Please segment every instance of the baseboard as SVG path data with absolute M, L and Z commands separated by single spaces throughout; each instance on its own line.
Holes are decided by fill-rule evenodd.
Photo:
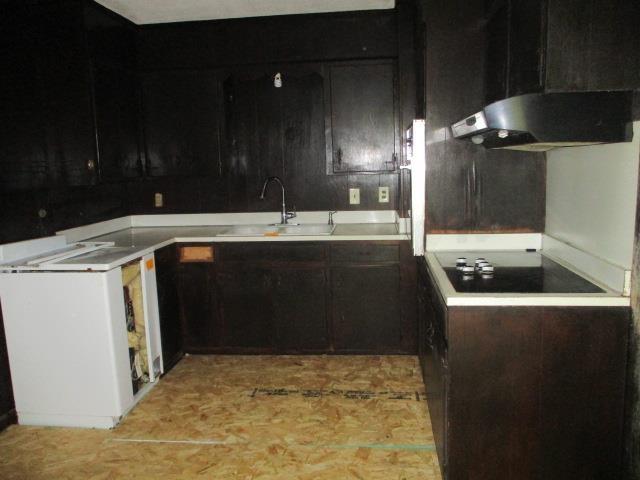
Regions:
M 16 423 L 17 419 L 15 410 L 13 409 L 1 415 L 0 416 L 0 431 L 4 430 L 6 428 L 10 425 Z

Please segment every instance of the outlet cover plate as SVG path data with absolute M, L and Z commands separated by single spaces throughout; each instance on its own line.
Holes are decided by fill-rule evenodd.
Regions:
M 381 186 L 378 188 L 379 198 L 379 203 L 389 203 L 389 187 L 387 186 Z
M 350 188 L 349 191 L 349 203 L 352 204 L 360 204 L 360 189 L 358 188 Z

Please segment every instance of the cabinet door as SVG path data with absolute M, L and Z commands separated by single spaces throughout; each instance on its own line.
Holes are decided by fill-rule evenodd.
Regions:
M 489 3 L 488 18 L 486 29 L 487 35 L 485 82 L 485 101 L 489 103 L 516 95 L 541 91 L 544 86 L 544 47 L 546 4 L 545 0 L 496 0 Z
M 449 382 L 448 351 L 443 332 L 438 331 L 437 324 L 442 325 L 446 323 L 445 312 L 436 308 L 431 303 L 431 307 L 435 325 L 431 345 L 431 351 L 427 359 L 428 382 L 426 388 L 429 410 L 436 449 L 442 474 L 446 478 L 448 458 L 448 390 Z
M 41 188 L 47 184 L 51 160 L 47 144 L 48 122 L 44 114 L 45 102 L 44 91 L 39 72 L 39 48 L 41 32 L 37 22 L 30 22 L 26 13 L 0 6 L 0 16 L 3 33 L 0 37 L 0 46 L 4 66 L 0 71 L 0 150 L 0 189 L 4 192 Z
M 275 269 L 276 284 L 274 290 L 274 317 L 278 351 L 283 353 L 290 352 L 327 351 L 328 347 L 326 281 L 324 268 L 283 267 Z
M 139 112 L 139 91 L 136 70 L 136 31 L 132 24 L 92 2 L 88 2 L 83 4 L 87 46 L 91 58 L 98 150 L 100 181 L 118 180 L 124 177 L 133 177 L 141 175 Z
M 509 43 L 509 2 L 506 0 L 496 0 L 493 2 L 486 2 L 490 5 L 487 13 L 486 36 L 487 40 L 486 53 L 485 86 L 485 102 L 488 104 L 507 97 L 508 81 Z
M 275 88 L 273 78 L 265 68 L 251 68 L 228 73 L 223 82 L 225 119 L 226 157 L 224 169 L 230 183 L 229 204 L 246 205 L 248 210 L 279 210 L 279 196 L 273 192 L 263 200 L 259 199 L 261 183 L 266 176 L 282 176 L 284 170 L 283 153 L 281 89 Z
M 181 263 L 179 267 L 179 286 L 184 349 L 185 353 L 205 352 L 221 344 L 222 333 L 218 310 L 218 292 L 216 287 L 215 268 L 213 263 Z
M 323 78 L 316 64 L 302 64 L 236 69 L 225 74 L 223 82 L 225 118 L 224 122 L 226 159 L 224 169 L 230 181 L 230 204 L 245 204 L 249 210 L 276 210 L 280 208 L 278 195 L 269 195 L 264 201 L 258 198 L 261 185 L 265 177 L 277 175 L 281 177 L 287 186 L 287 197 L 289 206 L 296 205 L 300 208 L 305 208 L 303 202 L 323 187 L 318 179 L 325 176 L 325 126 L 323 98 Z M 280 87 L 274 86 L 274 76 L 279 73 L 282 83 Z M 315 196 L 320 198 L 327 196 L 323 190 Z
M 326 173 L 369 172 L 395 171 L 398 138 L 395 102 L 395 64 L 391 62 L 378 63 L 335 65 L 329 66 L 330 76 L 330 89 L 328 89 L 330 112 L 330 137 L 328 142 L 331 146 Z
M 333 267 L 331 271 L 331 288 L 333 303 L 334 344 L 336 351 L 349 352 L 400 352 L 402 348 L 402 329 L 400 316 L 399 291 L 400 274 L 398 265 L 386 266 L 355 266 Z
M 239 264 L 218 273 L 218 281 L 224 329 L 223 346 L 228 347 L 238 347 L 266 351 L 271 351 L 274 344 L 274 316 L 271 286 L 272 282 L 272 277 L 267 270 Z
M 47 118 L 48 128 L 47 143 L 52 161 L 49 173 L 50 183 L 69 186 L 88 185 L 96 183 L 98 179 L 97 170 L 98 162 L 95 138 L 96 134 L 92 95 L 90 66 L 80 2 L 57 2 L 42 11 L 41 26 L 42 41 L 38 50 L 39 54 L 38 65 L 45 94 L 45 110 L 44 114 Z
M 629 324 L 629 313 L 628 309 L 602 308 L 548 308 L 544 310 L 542 333 L 542 389 L 538 391 L 544 408 L 541 417 L 541 444 L 543 448 L 540 465 L 543 478 L 575 478 L 586 479 L 621 478 L 621 453 L 623 449 L 625 378 Z
M 546 10 L 546 0 L 511 0 L 510 8 L 509 65 L 508 96 L 539 92 L 544 88 L 544 43 L 543 39 L 546 34 L 545 24 Z
M 142 84 L 144 124 L 147 160 L 147 173 L 151 176 L 160 176 L 219 175 L 220 163 L 218 120 L 219 110 L 218 88 L 215 73 L 211 71 L 182 71 L 171 71 L 148 72 L 143 75 Z
M 177 254 L 175 244 L 155 251 L 156 274 L 162 348 L 165 373 L 176 364 L 182 355 L 182 330 L 180 320 L 180 307 L 178 289 L 178 279 Z
M 548 6 L 547 24 L 546 89 L 550 91 L 576 91 L 638 89 L 640 65 L 638 26 L 640 15 L 640 4 L 633 0 L 592 0 L 588 2 L 581 0 L 547 0 Z
M 100 175 L 101 181 L 108 181 L 117 180 L 123 177 L 135 177 L 140 175 L 141 169 L 138 141 L 139 137 L 138 122 L 138 94 L 135 86 L 137 81 L 135 74 L 119 68 L 111 67 L 95 67 L 94 72 L 94 88 Z
M 80 4 L 73 2 L 57 2 L 35 6 L 24 3 L 10 2 L 0 8 L 3 32 L 0 49 L 3 53 L 3 64 L 7 66 L 0 74 L 0 184 L 5 191 L 30 189 L 42 187 L 88 185 L 96 182 L 97 160 L 88 55 L 85 45 Z

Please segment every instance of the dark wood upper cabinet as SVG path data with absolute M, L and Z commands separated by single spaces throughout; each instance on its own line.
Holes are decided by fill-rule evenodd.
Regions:
M 216 73 L 210 70 L 165 70 L 142 73 L 143 115 L 147 160 L 147 174 L 151 176 L 186 176 L 201 175 L 218 176 L 220 169 L 219 95 Z
M 2 112 L 0 116 L 0 142 L 3 153 L 0 163 L 0 180 L 3 190 L 9 191 L 63 185 L 75 186 L 93 184 L 97 179 L 97 157 L 88 60 L 84 35 L 81 4 L 77 2 L 60 2 L 31 6 L 8 2 L 0 5 L 0 16 L 2 20 L 2 53 L 7 52 L 9 58 L 3 61 L 8 68 L 0 74 L 3 100 Z
M 139 97 L 137 87 L 137 75 L 133 72 L 119 68 L 95 66 L 93 71 L 94 79 L 94 88 L 100 174 L 100 179 L 104 182 L 140 176 L 142 167 L 141 162 L 139 144 L 138 111 Z
M 257 198 L 262 182 L 268 176 L 279 176 L 285 181 L 289 206 L 297 205 L 301 207 L 305 196 L 318 187 L 318 177 L 324 176 L 325 150 L 325 132 L 323 99 L 324 83 L 321 66 L 316 64 L 290 64 L 272 66 L 237 68 L 225 72 L 222 84 L 224 95 L 224 126 L 225 148 L 223 170 L 230 183 L 230 203 L 245 204 L 249 210 L 271 210 L 279 208 L 278 195 L 271 195 L 262 201 Z M 274 76 L 280 73 L 281 87 L 275 87 Z
M 139 106 L 140 100 L 137 72 L 136 53 L 136 31 L 134 25 L 123 20 L 112 12 L 93 2 L 87 2 L 85 6 L 85 17 L 86 37 L 92 76 L 100 178 L 104 182 L 116 181 L 125 177 L 136 177 L 141 175 L 142 170 L 140 150 Z
M 487 3 L 486 16 L 486 48 L 485 98 L 487 103 L 516 95 L 546 91 L 569 91 L 635 89 L 640 85 L 640 57 L 637 53 L 640 46 L 640 41 L 635 33 L 640 16 L 640 7 L 638 2 L 627 0 L 595 0 L 588 2 L 580 0 L 495 0 Z
M 485 92 L 486 102 L 490 103 L 507 96 L 509 52 L 509 5 L 507 1 L 495 2 L 489 9 L 486 30 L 486 59 L 485 82 Z
M 399 138 L 397 125 L 395 65 L 393 61 L 371 63 L 335 64 L 327 67 L 329 71 L 329 88 L 327 92 L 329 109 L 327 113 L 330 126 L 330 134 L 327 140 L 327 174 L 358 172 L 391 172 L 396 170 Z
M 94 4 L 77 0 L 56 2 L 3 2 L 0 11 L 3 35 L 0 43 L 4 61 L 11 66 L 0 73 L 0 86 L 3 107 L 0 116 L 0 184 L 4 191 L 24 190 L 53 187 L 92 185 L 100 181 L 101 177 L 110 178 L 137 174 L 137 100 L 130 93 L 135 87 L 132 75 L 126 76 L 109 72 L 97 81 L 97 76 L 105 72 L 102 60 L 123 45 L 92 41 L 99 32 L 117 25 L 119 30 L 131 28 L 127 21 Z M 135 51 L 134 37 L 131 31 L 125 46 L 129 52 Z M 105 17 L 111 25 L 105 28 Z

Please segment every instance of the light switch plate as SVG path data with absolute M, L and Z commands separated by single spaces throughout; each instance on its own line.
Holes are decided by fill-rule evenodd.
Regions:
M 349 203 L 352 204 L 360 204 L 360 189 L 358 188 L 350 188 L 349 191 Z
M 389 203 L 389 188 L 388 186 L 382 187 L 384 186 L 380 186 L 378 189 L 379 197 L 379 203 Z

